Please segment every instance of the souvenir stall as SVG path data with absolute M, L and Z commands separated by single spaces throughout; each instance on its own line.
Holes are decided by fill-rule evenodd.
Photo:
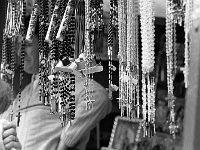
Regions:
M 156 0 L 6 0 L 5 23 L 3 33 L 3 40 L 1 52 L 1 63 L 0 78 L 11 84 L 12 90 L 12 95 L 11 99 L 13 100 L 16 87 L 14 85 L 17 67 L 19 73 L 18 104 L 20 109 L 20 95 L 24 86 L 23 80 L 27 76 L 24 72 L 24 57 L 25 43 L 33 41 L 33 35 L 36 29 L 36 22 L 39 21 L 39 70 L 40 100 L 46 105 L 50 105 L 50 114 L 59 113 L 60 122 L 63 127 L 69 122 L 75 119 L 75 76 L 79 76 L 85 75 L 85 89 L 86 97 L 85 102 L 87 110 L 93 109 L 93 104 L 95 100 L 92 95 L 90 83 L 92 79 L 97 79 L 107 90 L 110 100 L 113 104 L 113 108 L 112 112 L 115 111 L 116 116 L 115 120 L 108 123 L 112 125 L 112 130 L 109 135 L 109 141 L 105 144 L 100 144 L 102 132 L 97 127 L 97 149 L 118 150 L 140 150 L 144 149 L 149 150 L 181 150 L 183 146 L 183 126 L 185 99 L 185 91 L 190 84 L 189 74 L 192 46 L 192 33 L 194 16 L 199 14 L 199 8 L 194 9 L 193 4 L 194 0 L 163 0 L 160 5 Z M 27 16 L 31 16 L 28 26 L 28 31 L 25 30 L 25 20 Z M 158 19 L 157 15 L 161 11 L 162 11 L 160 25 L 157 24 Z M 20 58 L 16 57 L 17 49 L 21 49 L 20 54 Z M 18 119 L 17 124 L 20 125 L 20 111 L 17 116 Z M 14 118 L 12 110 L 10 112 L 10 120 Z M 21 43 L 17 42 L 21 37 Z M 102 81 L 102 74 L 105 80 Z M 161 5 L 165 10 L 161 10 Z

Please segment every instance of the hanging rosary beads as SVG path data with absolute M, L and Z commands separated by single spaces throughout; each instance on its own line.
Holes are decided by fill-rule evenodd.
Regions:
M 119 30 L 118 28 L 119 44 L 119 51 L 118 55 L 119 59 L 119 108 L 121 111 L 121 116 L 123 116 L 125 115 L 124 112 L 126 108 L 127 104 L 127 101 L 125 96 L 127 92 L 126 91 L 125 84 L 126 84 L 125 80 L 126 70 L 126 58 L 127 60 L 126 53 L 127 40 L 126 21 L 126 8 L 127 4 L 124 0 L 120 0 L 119 2 L 118 0 L 118 24 Z
M 174 87 L 173 86 L 174 75 L 173 68 L 174 70 L 173 66 L 174 62 L 173 61 L 173 43 L 174 45 L 173 38 L 173 25 L 172 11 L 172 2 L 169 0 L 167 0 L 166 5 L 166 47 L 167 65 L 167 78 L 168 96 L 167 98 L 168 102 L 168 106 L 170 110 L 170 126 L 172 126 L 168 128 L 172 129 L 176 129 L 172 127 L 175 126 L 175 119 L 174 104 L 175 98 L 173 94 Z M 175 136 L 175 132 L 174 130 L 170 130 L 170 133 L 173 133 Z
M 16 60 L 15 56 L 16 54 L 15 49 L 21 48 L 20 67 L 20 82 L 18 98 L 18 108 L 20 109 L 21 94 L 23 74 L 24 58 L 24 52 L 25 44 L 24 40 L 25 32 L 24 24 L 26 11 L 26 4 L 25 0 L 15 0 L 17 1 L 8 0 L 7 5 L 7 9 L 6 20 L 3 38 L 4 42 L 3 45 L 2 56 L 2 60 L 1 67 L 3 74 L 8 76 L 9 77 L 11 81 L 12 93 L 11 99 L 14 100 L 13 91 L 14 73 L 16 65 Z M 11 106 L 12 109 L 10 113 L 10 119 L 12 122 L 14 113 L 13 110 L 13 106 Z M 19 126 L 20 119 L 21 115 L 19 111 L 18 113 L 17 118 L 17 125 Z
M 91 81 L 90 83 L 91 77 L 91 62 L 94 58 L 92 43 L 91 26 L 91 19 L 90 21 L 91 15 L 91 0 L 86 0 L 85 3 L 85 45 L 84 49 L 85 63 L 85 73 L 86 71 L 85 78 L 85 84 L 86 100 L 85 98 L 86 108 L 87 110 L 92 108 L 93 103 L 94 101 L 91 96 Z
M 16 10 L 15 3 L 11 1 L 8 1 L 7 6 L 7 10 L 5 27 L 3 35 L 3 42 L 2 53 L 1 72 L 1 79 L 8 81 L 11 80 L 11 88 L 12 86 L 11 95 L 11 99 L 12 103 L 11 104 L 12 106 L 13 100 L 13 83 L 15 64 L 15 34 L 17 30 L 15 28 L 16 15 L 15 17 Z M 10 119 L 12 122 L 13 116 L 13 108 L 11 105 L 12 111 L 11 109 L 10 115 Z
M 120 0 L 118 3 L 118 16 L 119 38 L 119 51 L 118 55 L 119 59 L 119 107 L 121 111 L 121 116 L 126 116 L 130 119 L 139 118 L 140 113 L 139 90 L 139 66 L 138 45 L 138 21 L 139 7 L 139 3 L 138 1 L 134 1 L 128 0 L 129 1 Z
M 181 27 L 183 22 L 184 21 L 185 13 L 185 4 L 184 0 L 172 0 L 172 8 L 173 20 L 175 23 L 180 25 Z
M 85 86 L 86 100 L 85 98 L 86 108 L 87 110 L 91 109 L 93 107 L 93 103 L 95 100 L 94 101 L 93 96 L 91 93 L 93 93 L 93 89 L 92 87 L 91 80 L 93 80 L 93 73 L 97 71 L 98 72 L 99 72 L 98 67 L 96 64 L 94 51 L 94 47 L 95 33 L 98 32 L 103 29 L 103 22 L 102 18 L 103 14 L 102 9 L 102 1 L 95 0 L 95 1 L 90 0 L 86 0 L 85 3 L 85 22 L 84 35 L 85 33 L 84 40 L 84 50 L 81 56 L 83 60 L 83 62 L 85 66 L 82 70 L 84 72 L 85 78 Z
M 170 112 L 169 126 L 170 132 L 173 136 L 174 138 L 178 127 L 175 122 L 175 109 L 174 111 L 175 103 L 174 88 L 173 84 L 174 78 L 176 74 L 176 24 L 182 25 L 182 24 L 184 17 L 184 8 L 183 1 L 181 0 L 177 1 L 167 0 L 166 5 L 166 47 L 167 67 L 167 81 L 168 93 L 168 97 L 165 99 L 168 101 L 168 105 Z
M 51 88 L 50 95 L 51 114 L 52 113 L 54 113 L 59 112 L 62 126 L 64 126 L 69 122 L 75 118 L 75 77 L 69 72 L 65 72 L 57 71 L 56 72 L 55 67 L 58 63 L 62 63 L 65 66 L 69 65 L 70 61 L 69 62 L 69 57 L 73 58 L 74 56 L 74 51 L 73 47 L 74 43 L 74 32 L 75 28 L 74 17 L 74 9 L 70 9 L 68 8 L 75 5 L 75 1 L 71 1 L 57 0 L 56 3 L 50 3 L 54 6 L 52 12 L 52 16 L 50 20 L 50 25 L 47 32 L 45 40 L 48 42 L 51 49 L 50 53 L 48 54 L 49 56 L 48 62 L 51 69 L 48 77 L 50 82 L 49 84 Z M 63 30 L 60 35 L 62 34 L 61 38 L 57 40 L 56 38 L 60 29 L 61 28 L 57 25 L 60 24 L 63 26 L 62 22 L 63 22 L 64 19 L 65 24 L 63 25 L 67 27 L 67 30 Z M 70 14 L 68 14 L 69 10 L 70 10 Z M 69 16 L 66 18 L 66 14 L 67 15 Z M 67 23 L 66 20 L 68 18 Z
M 103 14 L 103 0 L 93 0 L 91 1 L 90 2 L 90 19 L 91 27 L 91 31 L 95 32 L 99 32 L 103 30 L 104 29 Z
M 144 136 L 148 135 L 151 136 L 154 134 L 155 130 L 155 88 L 154 90 L 155 82 L 152 73 L 154 69 L 155 58 L 154 54 L 154 50 L 155 44 L 154 45 L 155 33 L 155 26 L 154 24 L 155 18 L 152 5 L 152 1 L 150 0 L 140 0 L 140 11 L 141 19 L 140 17 L 141 28 L 142 48 L 142 100 L 143 120 Z
M 68 7 L 70 6 L 71 7 L 70 10 L 71 12 L 67 14 L 69 16 L 66 18 L 65 13 L 64 14 L 63 18 L 67 19 L 65 21 L 64 26 L 65 24 L 66 28 L 65 32 L 61 32 L 63 41 L 61 39 L 62 43 L 62 47 L 59 47 L 59 50 L 60 58 L 65 66 L 69 65 L 64 63 L 70 63 L 69 57 L 74 59 L 74 53 L 75 35 L 75 8 L 76 2 L 74 1 L 68 1 L 68 3 L 66 3 L 65 11 L 62 11 L 65 12 L 69 9 Z M 70 121 L 75 119 L 75 75 L 71 73 L 65 73 L 64 71 L 63 76 L 64 85 L 63 86 L 59 86 L 63 88 L 63 92 L 61 89 L 60 91 L 60 95 L 62 94 L 66 96 L 61 98 L 63 98 L 62 102 L 64 102 L 64 108 L 61 104 L 61 110 L 64 111 L 62 110 L 66 111 L 66 115 L 67 121 L 72 122 Z M 63 21 L 62 19 L 61 23 Z
M 112 99 L 112 93 L 113 91 L 117 91 L 118 89 L 118 87 L 117 86 L 113 84 L 112 75 L 113 75 L 113 71 L 117 70 L 116 69 L 116 67 L 112 64 L 113 58 L 113 52 L 114 40 L 116 40 L 115 37 L 117 37 L 118 21 L 117 23 L 118 19 L 118 13 L 117 15 L 118 4 L 117 0 L 110 0 L 110 17 L 108 31 L 108 49 L 109 65 L 109 89 L 108 87 L 109 95 L 109 99 Z
M 48 78 L 50 65 L 48 61 L 48 56 L 50 49 L 48 43 L 44 41 L 46 33 L 48 28 L 49 16 L 48 17 L 49 11 L 49 7 L 46 6 L 49 6 L 48 0 L 42 0 L 44 1 L 39 1 L 40 8 L 39 19 L 39 56 L 39 76 L 40 94 L 40 100 L 46 105 L 48 105 L 50 100 L 49 99 L 49 94 L 48 89 L 49 91 L 49 85 Z
M 127 17 L 127 51 L 126 70 L 126 75 L 128 78 L 126 82 L 127 96 L 127 103 L 128 101 L 127 110 L 127 116 L 130 118 L 139 118 L 139 64 L 138 45 L 138 29 L 139 31 L 138 22 L 139 7 L 139 3 L 137 0 L 135 1 L 127 1 L 127 14 L 129 14 Z
M 18 107 L 20 110 L 21 96 L 22 86 L 22 82 L 24 74 L 24 64 L 25 48 L 25 34 L 26 36 L 25 30 L 25 26 L 24 22 L 25 24 L 26 6 L 26 1 L 24 0 L 20 1 L 22 2 L 22 13 L 21 20 L 20 35 L 22 35 L 21 51 L 20 58 L 20 85 L 19 89 L 20 89 L 18 96 L 19 94 L 19 100 L 18 98 L 19 103 Z M 18 118 L 17 121 L 17 126 L 19 126 L 20 120 L 21 115 L 19 111 L 16 117 Z
M 68 0 L 70 1 L 60 0 L 55 1 L 49 0 L 44 1 L 40 2 L 40 11 L 39 15 L 40 29 L 39 41 L 40 61 L 40 66 L 39 70 L 40 74 L 40 99 L 47 105 L 51 104 L 51 113 L 59 112 L 61 121 L 63 126 L 70 120 L 75 118 L 75 77 L 72 73 L 79 72 L 76 70 L 76 62 L 73 62 L 76 52 L 74 52 L 75 44 L 75 36 L 76 24 L 75 20 L 77 9 L 77 0 Z M 84 56 L 83 58 L 85 65 L 84 69 L 80 70 L 85 73 L 86 79 L 85 88 L 86 86 L 86 108 L 88 109 L 92 108 L 92 103 L 95 101 L 91 99 L 94 97 L 91 94 L 93 90 L 91 86 L 90 81 L 93 77 L 92 73 L 94 72 L 93 68 L 94 56 L 93 46 L 94 40 L 94 33 L 99 30 L 103 28 L 102 13 L 102 3 L 99 1 L 88 1 L 85 5 L 87 12 L 85 13 L 86 19 L 84 26 L 85 26 L 85 41 Z M 36 14 L 36 4 L 35 6 L 32 14 Z

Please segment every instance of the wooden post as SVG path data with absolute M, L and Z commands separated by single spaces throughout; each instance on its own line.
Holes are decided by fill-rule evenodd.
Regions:
M 189 84 L 187 91 L 186 100 L 185 116 L 184 129 L 183 146 L 183 150 L 199 150 L 200 148 L 200 0 L 193 0 L 194 4 L 193 15 L 193 28 L 191 32 L 192 36 L 192 46 L 190 63 Z

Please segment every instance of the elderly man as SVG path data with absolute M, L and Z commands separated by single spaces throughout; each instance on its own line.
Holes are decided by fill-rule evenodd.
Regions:
M 63 128 L 61 127 L 61 123 L 59 119 L 59 114 L 50 114 L 50 107 L 43 104 L 39 99 L 39 79 L 38 75 L 39 69 L 39 61 L 38 38 L 38 30 L 36 27 L 36 32 L 33 38 L 32 43 L 27 43 L 25 50 L 24 67 L 24 71 L 30 74 L 33 74 L 32 81 L 22 92 L 21 97 L 21 101 L 15 100 L 13 110 L 16 116 L 19 112 L 21 113 L 20 124 L 17 130 L 17 134 L 22 146 L 22 150 L 65 150 L 70 149 L 85 150 L 87 142 L 88 142 L 91 129 L 95 127 L 101 119 L 103 119 L 111 110 L 111 102 L 108 98 L 108 94 L 106 90 L 99 84 L 93 80 L 91 82 L 91 87 L 95 101 L 91 110 L 86 110 L 85 97 L 86 99 L 85 90 L 85 77 L 75 77 L 75 101 L 76 107 L 75 114 L 75 118 L 72 122 L 72 125 L 68 124 Z M 17 122 L 17 118 L 15 116 L 14 121 Z M 20 104 L 20 108 L 18 107 Z

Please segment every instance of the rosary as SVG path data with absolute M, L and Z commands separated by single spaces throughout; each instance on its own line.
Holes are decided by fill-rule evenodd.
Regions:
M 74 58 L 74 33 L 75 28 L 74 17 L 74 9 L 70 9 L 75 7 L 75 1 L 69 1 L 67 2 L 63 0 L 56 0 L 55 5 L 51 3 L 54 7 L 52 12 L 52 16 L 50 20 L 50 24 L 44 41 L 48 42 L 51 49 L 49 56 L 50 56 L 48 60 L 50 68 L 50 75 L 48 76 L 51 88 L 50 97 L 51 113 L 59 112 L 62 126 L 65 126 L 69 122 L 75 118 L 75 76 L 69 72 L 65 70 L 64 71 L 56 70 L 56 66 L 60 63 L 64 66 L 66 66 L 70 64 L 69 58 Z M 69 30 L 65 30 L 66 26 Z M 58 24 L 61 24 L 59 28 Z M 62 32 L 59 30 L 62 29 Z
M 16 64 L 15 49 L 21 48 L 20 67 L 20 90 L 18 96 L 18 109 L 20 110 L 22 83 L 23 77 L 25 41 L 32 42 L 36 24 L 39 17 L 39 80 L 40 90 L 39 88 L 40 100 L 46 105 L 50 105 L 50 114 L 59 113 L 62 127 L 75 118 L 75 76 L 81 77 L 85 74 L 85 104 L 88 111 L 92 108 L 95 100 L 92 94 L 93 92 L 92 82 L 93 78 L 93 73 L 102 71 L 104 67 L 96 64 L 95 57 L 95 41 L 104 30 L 103 13 L 103 0 L 35 0 L 32 11 L 27 32 L 25 34 L 26 0 L 8 0 L 5 27 L 3 34 L 2 57 L 0 74 L 3 79 L 11 82 L 13 91 L 14 73 Z M 121 112 L 121 116 L 125 116 L 129 119 L 142 118 L 143 122 L 144 136 L 152 136 L 155 132 L 155 85 L 154 70 L 155 58 L 154 54 L 155 42 L 155 27 L 154 23 L 155 19 L 152 0 L 110 0 L 110 15 L 108 37 L 109 77 L 109 98 L 112 99 L 112 92 L 119 90 L 119 108 Z M 170 133 L 175 137 L 176 132 L 178 127 L 175 121 L 175 100 L 173 82 L 177 71 L 176 32 L 176 26 L 184 23 L 185 35 L 185 67 L 180 69 L 184 72 L 185 87 L 188 87 L 189 63 L 190 65 L 191 39 L 190 30 L 192 27 L 192 11 L 193 5 L 192 0 L 176 0 L 166 0 L 166 46 L 167 68 L 167 77 L 168 97 L 166 98 L 170 112 L 169 127 Z M 113 72 L 117 70 L 113 63 L 113 52 L 114 42 L 117 35 L 119 42 L 119 51 L 118 55 L 119 61 L 119 87 L 113 84 Z M 17 125 L 19 126 L 21 114 L 20 111 L 16 114 L 17 120 Z M 139 52 L 139 31 L 141 34 L 141 58 Z M 10 114 L 10 121 L 14 118 L 13 105 Z M 17 38 L 21 38 L 18 45 Z M 140 57 L 141 59 L 141 67 L 140 64 Z M 12 96 L 12 102 L 14 97 Z
M 154 69 L 155 58 L 154 53 L 154 48 L 155 42 L 154 44 L 155 32 L 155 26 L 154 24 L 155 18 L 151 0 L 141 0 L 140 3 L 140 12 L 141 16 L 140 20 L 141 26 L 142 49 L 142 100 L 143 122 L 144 136 L 148 135 L 149 136 L 151 137 L 155 132 L 155 88 L 154 90 L 155 84 L 154 78 L 152 74 L 152 73 Z
M 85 3 L 85 44 L 84 48 L 85 66 L 85 84 L 85 88 L 86 100 L 85 98 L 86 108 L 87 110 L 92 108 L 92 104 L 95 100 L 92 99 L 90 91 L 91 89 L 91 84 L 90 79 L 91 81 L 91 62 L 94 58 L 92 43 L 93 41 L 91 33 L 91 27 L 92 29 L 91 23 L 91 19 L 90 21 L 91 15 L 91 0 L 86 0 Z
M 168 92 L 168 96 L 166 99 L 168 102 L 168 106 L 170 111 L 169 128 L 170 132 L 173 136 L 175 139 L 175 135 L 178 127 L 175 122 L 175 109 L 174 111 L 175 103 L 175 97 L 173 93 L 174 88 L 173 84 L 174 78 L 176 74 L 176 68 L 177 70 L 176 63 L 176 24 L 182 25 L 183 20 L 184 18 L 184 14 L 185 8 L 182 0 L 176 1 L 167 0 L 166 5 L 166 46 L 167 66 L 167 80 Z M 185 62 L 187 62 L 187 65 L 184 66 L 188 69 L 188 59 L 186 59 Z M 185 76 L 185 82 L 187 79 L 186 74 L 188 73 L 184 72 Z M 188 49 L 187 52 L 184 52 L 188 54 Z
M 138 118 L 140 117 L 140 113 L 139 86 L 139 63 L 138 42 L 138 33 L 139 27 L 138 23 L 139 3 L 138 1 L 126 1 L 122 0 L 118 2 L 118 26 L 119 32 L 118 30 L 119 36 L 119 51 L 118 55 L 119 59 L 119 107 L 121 111 L 121 116 L 127 116 L 127 118 L 131 119 Z
M 118 21 L 117 23 L 118 19 L 118 15 L 117 13 L 118 5 L 117 0 L 110 0 L 110 17 L 108 31 L 108 49 L 109 65 L 109 89 L 108 87 L 109 95 L 109 99 L 112 99 L 112 93 L 113 91 L 117 91 L 118 89 L 118 87 L 117 86 L 113 84 L 113 78 L 112 80 L 113 71 L 116 71 L 116 67 L 112 64 L 113 58 L 113 46 L 114 38 L 117 37 Z
M 16 52 L 15 53 L 15 48 L 21 48 L 20 69 L 20 78 L 19 95 L 18 99 L 19 103 L 18 108 L 20 109 L 21 94 L 23 74 L 24 58 L 24 51 L 25 45 L 24 38 L 23 38 L 25 34 L 24 24 L 26 11 L 26 4 L 25 0 L 19 0 L 15 1 L 9 0 L 7 3 L 7 10 L 5 27 L 3 37 L 3 44 L 2 55 L 1 72 L 5 75 L 0 77 L 3 78 L 5 77 L 5 80 L 11 80 L 12 94 L 11 98 L 12 102 L 11 106 L 10 119 L 12 122 L 14 113 L 13 110 L 13 102 L 14 98 L 13 93 L 13 85 L 14 73 L 16 65 L 16 60 L 15 56 Z M 16 114 L 17 120 L 17 126 L 19 126 L 20 119 L 21 115 L 19 111 L 17 115 Z M 20 35 L 22 35 L 22 39 L 20 39 Z

